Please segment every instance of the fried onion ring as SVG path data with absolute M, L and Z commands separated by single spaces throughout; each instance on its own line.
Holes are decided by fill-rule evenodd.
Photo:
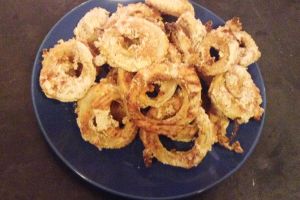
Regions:
M 96 69 L 93 63 L 93 57 L 88 47 L 82 43 L 74 39 L 71 39 L 65 42 L 61 40 L 55 46 L 48 51 L 43 49 L 43 59 L 42 63 L 43 67 L 40 74 L 40 85 L 43 91 L 48 98 L 53 98 L 63 102 L 69 102 L 76 101 L 84 96 L 87 91 L 94 83 L 96 76 Z
M 78 116 L 77 123 L 80 129 L 82 137 L 85 141 L 88 141 L 92 144 L 99 148 L 100 151 L 103 148 L 120 148 L 125 146 L 132 142 L 135 137 L 137 133 L 138 127 L 129 120 L 128 115 L 121 120 L 125 127 L 121 128 L 119 127 L 120 123 L 113 118 L 110 108 L 111 108 L 112 102 L 117 102 L 124 110 L 123 102 L 119 92 L 118 86 L 110 83 L 104 83 L 100 82 L 92 87 L 84 97 L 78 101 L 78 105 L 76 111 Z M 122 113 L 128 113 L 125 111 L 116 111 Z
M 215 107 L 221 111 L 228 117 L 234 120 L 236 119 L 240 123 L 247 123 L 252 116 L 255 120 L 259 120 L 265 110 L 259 106 L 262 102 L 262 98 L 260 94 L 260 90 L 256 86 L 253 81 L 250 74 L 248 73 L 246 68 L 237 65 L 229 71 L 223 74 L 216 76 L 213 80 L 210 86 L 209 91 L 209 96 L 211 100 Z
M 150 65 L 155 62 L 159 62 L 164 60 L 169 46 L 169 42 L 167 37 L 165 33 L 158 27 L 152 23 L 142 18 L 132 17 L 128 17 L 130 18 L 120 20 L 117 22 L 116 27 L 113 27 L 106 30 L 102 39 L 100 43 L 99 49 L 104 55 L 107 59 L 107 61 L 110 66 L 125 69 L 126 71 L 135 72 Z
M 229 70 L 231 66 L 236 64 L 238 61 L 238 53 L 239 45 L 235 37 L 231 31 L 223 31 L 216 29 L 214 29 L 206 35 L 200 44 L 199 48 L 200 56 L 199 64 L 196 65 L 199 72 L 207 76 L 213 76 L 224 73 Z M 214 51 L 219 55 L 212 55 L 212 51 Z
M 212 125 L 208 117 L 205 113 L 204 109 L 200 107 L 198 115 L 196 119 L 197 124 L 199 129 L 198 136 L 195 140 L 194 146 L 190 150 L 186 151 L 177 151 L 173 150 L 169 151 L 163 146 L 159 138 L 158 134 L 149 133 L 144 130 L 141 130 L 139 135 L 144 144 L 146 153 L 144 153 L 144 160 L 148 160 L 149 165 L 149 159 L 151 155 L 151 151 L 153 156 L 157 158 L 162 163 L 174 166 L 181 167 L 189 169 L 190 168 L 198 165 L 203 159 L 207 153 L 212 148 L 213 140 Z
M 84 16 L 79 22 L 77 26 L 73 31 L 77 39 L 81 40 L 87 43 L 91 49 L 96 53 L 97 49 L 94 44 L 95 41 L 98 41 L 98 38 L 102 36 L 104 31 L 104 27 L 107 22 L 109 18 L 109 12 L 102 8 L 98 7 L 91 10 L 84 15 Z
M 239 60 L 238 64 L 244 67 L 248 67 L 248 66 L 256 61 L 260 58 L 261 54 L 258 48 L 258 47 L 253 39 L 248 33 L 244 31 L 239 31 L 241 32 L 234 32 L 234 34 L 236 37 L 240 45 L 239 44 L 240 49 Z
M 196 73 L 193 67 L 190 67 L 184 64 L 178 64 L 162 63 L 160 64 L 155 64 L 139 71 L 134 77 L 131 83 L 129 94 L 126 99 L 129 113 L 134 122 L 141 128 L 145 129 L 144 130 L 166 135 L 172 134 L 176 134 L 177 131 L 181 129 L 187 124 L 191 122 L 195 119 L 197 115 L 198 109 L 201 103 L 201 85 Z M 165 120 L 159 120 L 151 119 L 145 116 L 141 113 L 140 108 L 146 107 L 144 104 L 140 105 L 140 95 L 144 88 L 148 87 L 148 85 L 171 80 L 176 81 L 178 85 L 182 88 L 183 98 L 183 103 L 179 111 L 173 116 Z
M 239 18 L 236 17 L 226 22 L 224 29 L 230 29 L 233 33 L 237 39 L 239 43 L 239 61 L 238 63 L 240 66 L 247 67 L 251 64 L 258 60 L 260 58 L 261 54 L 258 48 L 258 47 L 253 39 L 247 32 L 243 31 L 242 30 L 242 24 L 239 19 Z
M 188 12 L 193 13 L 191 14 L 195 15 L 194 8 L 192 4 L 187 0 L 174 0 L 170 1 L 158 0 L 146 0 L 145 2 L 146 4 L 155 8 L 162 12 L 163 14 L 170 15 L 177 17 L 180 17 L 183 13 Z

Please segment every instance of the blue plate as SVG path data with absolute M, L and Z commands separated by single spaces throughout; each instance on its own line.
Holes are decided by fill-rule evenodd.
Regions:
M 111 0 L 96 0 L 89 1 L 77 7 L 64 16 L 50 31 L 42 43 L 37 54 L 33 68 L 31 88 L 32 92 L 32 97 L 35 113 L 42 132 L 47 141 L 54 151 L 67 166 L 81 177 L 92 184 L 106 191 L 125 197 L 140 199 L 173 199 L 185 197 L 197 194 L 214 186 L 233 174 L 247 159 L 255 147 L 260 137 L 265 117 L 265 113 L 259 121 L 250 120 L 249 123 L 241 125 L 236 138 L 241 144 L 245 153 L 238 154 L 225 149 L 215 144 L 212 149 L 198 166 L 190 169 L 184 169 L 161 164 L 160 162 L 156 162 L 149 168 L 145 167 L 142 154 L 144 148 L 141 140 L 137 138 L 129 145 L 121 149 L 115 150 L 109 150 L 105 149 L 101 151 L 89 143 L 84 141 L 81 137 L 80 131 L 76 123 L 77 116 L 74 112 L 74 103 L 63 103 L 46 97 L 39 86 L 39 75 L 42 67 L 41 63 L 42 59 L 42 50 L 52 48 L 60 39 L 67 40 L 74 37 L 73 30 L 86 12 L 95 7 L 102 7 L 111 12 L 115 12 L 119 2 Z M 192 2 L 195 9 L 196 17 L 205 23 L 211 20 L 214 28 L 224 24 L 224 21 L 210 11 L 199 5 Z M 249 66 L 249 71 L 255 83 L 260 90 L 263 100 L 262 108 L 266 109 L 266 98 L 263 80 L 258 65 L 255 63 Z M 125 5 L 139 1 L 122 0 L 121 3 Z M 231 132 L 233 125 L 231 124 L 227 132 Z

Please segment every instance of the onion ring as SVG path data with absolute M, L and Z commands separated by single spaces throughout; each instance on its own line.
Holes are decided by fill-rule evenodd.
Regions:
M 258 47 L 253 39 L 248 33 L 244 31 L 239 31 L 241 32 L 233 32 L 237 39 L 240 45 L 239 44 L 240 48 L 239 60 L 238 64 L 244 67 L 248 67 L 248 66 L 256 61 L 260 58 L 261 54 L 258 48 Z
M 81 40 L 87 43 L 91 49 L 96 53 L 97 49 L 94 44 L 95 41 L 98 41 L 98 38 L 101 37 L 104 31 L 105 24 L 106 24 L 109 18 L 109 12 L 106 10 L 102 8 L 98 7 L 96 7 L 85 14 L 84 16 L 79 22 L 73 32 L 78 40 Z
M 195 119 L 197 115 L 198 109 L 201 103 L 201 85 L 198 77 L 193 67 L 190 67 L 184 64 L 178 64 L 163 63 L 159 64 L 155 64 L 139 71 L 134 77 L 131 83 L 129 94 L 126 98 L 129 113 L 132 119 L 139 127 L 144 129 L 144 130 L 166 135 L 174 135 L 177 131 L 181 129 L 187 124 L 191 122 Z M 141 106 L 139 102 L 140 100 L 140 92 L 146 87 L 150 84 L 171 80 L 176 81 L 178 85 L 182 88 L 183 98 L 183 104 L 178 112 L 172 117 L 165 120 L 159 120 L 151 119 L 143 115 L 140 111 Z M 142 104 L 142 107 L 146 106 Z
M 142 18 L 132 17 L 128 17 L 130 18 L 120 20 L 117 22 L 116 27 L 110 28 L 106 30 L 102 39 L 100 43 L 99 49 L 107 59 L 107 61 L 110 66 L 125 69 L 126 71 L 135 72 L 150 65 L 155 62 L 159 62 L 164 60 L 169 46 L 169 42 L 167 37 L 165 33 L 158 27 L 152 23 Z
M 251 78 L 251 75 L 247 72 L 246 68 L 236 65 L 229 71 L 221 75 L 216 76 L 213 80 L 210 86 L 209 91 L 209 96 L 211 100 L 215 107 L 221 111 L 228 117 L 234 120 L 236 119 L 240 123 L 247 123 L 252 116 L 255 120 L 259 120 L 264 111 L 264 109 L 260 107 L 262 100 L 260 93 L 260 91 L 256 86 Z
M 174 166 L 181 167 L 189 169 L 190 168 L 198 165 L 204 158 L 208 151 L 210 151 L 213 143 L 212 125 L 208 117 L 205 113 L 204 109 L 200 107 L 198 115 L 196 119 L 197 124 L 199 129 L 198 136 L 195 140 L 194 146 L 189 150 L 184 152 L 182 151 L 175 151 L 173 150 L 169 151 L 164 147 L 160 141 L 158 134 L 155 134 L 141 130 L 139 135 L 145 147 L 146 152 L 148 152 L 144 154 L 148 160 L 151 155 L 149 152 L 152 152 L 153 156 L 157 158 L 162 163 Z
M 63 102 L 69 102 L 76 101 L 84 96 L 87 91 L 94 83 L 96 76 L 96 69 L 93 63 L 93 57 L 88 47 L 82 43 L 74 39 L 71 39 L 65 42 L 61 40 L 55 46 L 48 51 L 43 49 L 43 59 L 42 63 L 43 67 L 40 74 L 40 85 L 45 94 L 49 98 L 53 98 Z
M 200 44 L 199 51 L 201 56 L 199 62 L 196 66 L 198 71 L 206 76 L 213 76 L 224 73 L 229 70 L 231 66 L 236 64 L 238 61 L 238 53 L 239 45 L 235 37 L 231 31 L 223 31 L 216 29 L 214 29 L 206 35 Z M 212 49 L 217 52 L 219 58 L 216 56 L 212 56 L 211 53 Z
M 230 29 L 233 33 L 237 39 L 239 43 L 239 61 L 238 63 L 240 66 L 247 67 L 251 64 L 258 60 L 260 58 L 261 54 L 258 48 L 258 47 L 253 39 L 247 32 L 243 31 L 242 30 L 242 24 L 239 19 L 239 18 L 236 17 L 226 22 L 224 29 Z
M 77 123 L 80 129 L 82 137 L 85 141 L 88 141 L 92 144 L 99 148 L 100 151 L 103 148 L 120 148 L 125 146 L 129 144 L 135 137 L 137 133 L 138 127 L 129 120 L 128 116 L 124 117 L 122 122 L 125 126 L 122 128 L 119 127 L 119 121 L 114 120 L 110 110 L 112 102 L 117 102 L 124 108 L 122 99 L 119 92 L 118 86 L 110 83 L 102 83 L 100 82 L 92 87 L 84 97 L 78 101 L 78 105 L 76 111 L 78 116 Z M 126 111 L 122 113 L 127 113 Z
M 150 6 L 155 8 L 162 12 L 163 14 L 170 15 L 177 17 L 181 16 L 183 13 L 188 12 L 193 13 L 191 14 L 195 15 L 194 8 L 192 4 L 187 0 L 174 0 L 170 1 L 156 0 L 146 0 L 145 3 Z

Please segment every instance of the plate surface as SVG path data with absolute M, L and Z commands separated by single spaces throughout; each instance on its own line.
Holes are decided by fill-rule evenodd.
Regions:
M 137 138 L 129 145 L 119 150 L 105 150 L 100 151 L 95 147 L 81 138 L 80 131 L 76 123 L 77 116 L 74 112 L 74 103 L 63 103 L 46 97 L 39 86 L 39 75 L 42 67 L 41 63 L 42 59 L 42 50 L 52 48 L 60 39 L 67 40 L 74 37 L 73 30 L 86 12 L 95 7 L 102 7 L 111 12 L 111 13 L 116 11 L 118 3 L 126 4 L 139 2 L 135 1 L 124 0 L 120 2 L 111 0 L 100 0 L 96 1 L 89 1 L 77 7 L 64 16 L 51 30 L 46 37 L 40 47 L 36 57 L 33 69 L 31 87 L 33 104 L 38 122 L 45 138 L 54 151 L 66 165 L 81 177 L 92 184 L 102 189 L 115 194 L 126 197 L 140 199 L 175 199 L 190 196 L 199 193 L 212 187 L 228 177 L 236 171 L 247 159 L 255 147 L 260 137 L 264 121 L 265 115 L 264 113 L 260 121 L 251 120 L 246 124 L 242 124 L 236 138 L 241 144 L 244 150 L 244 154 L 238 154 L 225 149 L 215 144 L 212 149 L 198 166 L 190 169 L 184 169 L 161 164 L 160 162 L 156 162 L 149 168 L 145 168 L 142 153 L 144 148 L 141 140 Z M 196 17 L 204 23 L 208 21 L 213 21 L 213 28 L 224 25 L 224 21 L 214 14 L 200 5 L 193 3 L 195 9 Z M 263 80 L 258 65 L 255 63 L 249 66 L 249 72 L 258 88 L 260 89 L 263 100 L 262 108 L 266 109 L 266 98 Z M 232 132 L 233 126 L 232 124 L 228 128 L 228 132 Z

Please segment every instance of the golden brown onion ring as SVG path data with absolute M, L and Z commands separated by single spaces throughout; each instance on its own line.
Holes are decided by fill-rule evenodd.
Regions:
M 40 85 L 42 89 L 48 98 L 53 98 L 63 102 L 69 102 L 76 101 L 84 96 L 87 91 L 94 83 L 96 75 L 96 69 L 93 63 L 93 57 L 88 47 L 82 43 L 74 39 L 71 39 L 65 42 L 61 40 L 55 46 L 48 51 L 46 50 L 43 51 L 43 59 L 42 63 L 43 67 L 40 74 Z
M 138 127 L 130 121 L 128 115 L 121 120 L 124 125 L 123 129 L 119 127 L 119 122 L 114 119 L 111 113 L 111 106 L 113 102 L 117 102 L 123 109 L 127 108 L 123 105 L 122 99 L 120 95 L 118 86 L 110 83 L 102 83 L 100 82 L 92 87 L 88 92 L 82 99 L 78 101 L 78 106 L 76 112 L 78 116 L 77 123 L 80 129 L 82 137 L 85 141 L 88 141 L 92 144 L 99 148 L 100 151 L 103 148 L 120 148 L 125 146 L 129 144 L 136 136 Z M 118 113 L 128 113 L 125 111 L 121 112 L 119 110 Z
M 248 33 L 244 31 L 239 31 L 241 32 L 233 32 L 237 39 L 240 45 L 239 44 L 240 48 L 239 49 L 240 51 L 238 64 L 244 67 L 248 67 L 248 66 L 256 61 L 260 58 L 261 54 L 258 48 L 258 47 L 253 39 Z
M 163 14 L 170 15 L 177 17 L 181 16 L 183 13 L 188 12 L 193 13 L 191 14 L 195 15 L 194 8 L 192 4 L 187 0 L 174 0 L 170 1 L 158 0 L 146 0 L 145 3 L 150 6 L 155 8 L 162 12 Z
M 109 18 L 109 12 L 106 10 L 102 8 L 98 7 L 96 7 L 85 14 L 83 18 L 81 18 L 81 19 L 74 30 L 74 33 L 77 39 L 86 42 L 93 51 L 96 53 L 97 49 L 94 44 L 95 41 L 98 41 L 98 38 L 102 36 L 103 33 L 105 28 L 105 24 L 106 24 Z
M 199 62 L 197 66 L 198 71 L 206 76 L 213 76 L 224 73 L 229 70 L 231 66 L 236 64 L 238 61 L 239 45 L 235 37 L 231 31 L 222 31 L 215 29 L 208 33 L 201 42 L 198 50 L 199 50 L 201 56 Z M 213 49 L 218 55 L 210 55 Z
M 209 96 L 211 100 L 215 107 L 221 111 L 228 117 L 234 120 L 237 119 L 239 123 L 247 123 L 252 116 L 254 119 L 259 120 L 264 111 L 264 109 L 260 107 L 262 100 L 260 93 L 260 91 L 256 86 L 253 81 L 250 74 L 248 73 L 246 68 L 236 65 L 229 71 L 223 74 L 216 76 L 213 80 L 210 86 L 209 91 Z
M 152 23 L 142 18 L 130 17 L 126 19 L 122 19 L 117 22 L 116 27 L 113 27 L 106 30 L 104 35 L 99 45 L 99 49 L 107 59 L 107 61 L 110 66 L 125 69 L 126 71 L 135 72 L 150 65 L 155 62 L 159 62 L 164 60 L 169 46 L 169 42 L 167 37 L 165 33 L 158 27 Z
M 224 31 L 225 29 L 229 29 L 232 31 L 236 38 L 239 43 L 239 59 L 238 64 L 244 67 L 248 67 L 248 66 L 256 61 L 260 58 L 261 54 L 258 48 L 258 47 L 253 39 L 247 32 L 243 31 L 242 30 L 242 24 L 239 19 L 239 18 L 236 17 L 226 22 L 225 26 L 223 27 Z
M 129 113 L 134 122 L 141 128 L 147 131 L 150 131 L 159 134 L 169 135 L 176 134 L 177 131 L 185 125 L 191 122 L 195 119 L 197 115 L 198 109 L 201 103 L 201 85 L 198 77 L 193 67 L 188 66 L 184 64 L 170 64 L 163 63 L 159 64 L 155 64 L 149 67 L 143 69 L 139 71 L 134 77 L 131 83 L 129 94 L 126 99 Z M 172 117 L 165 120 L 157 120 L 149 118 L 145 116 L 140 112 L 140 108 L 146 107 L 144 104 L 140 105 L 140 97 L 141 91 L 149 85 L 157 83 L 171 80 L 176 81 L 178 85 L 182 88 L 183 103 L 179 111 Z
M 206 155 L 209 150 L 210 152 L 213 142 L 212 125 L 208 117 L 205 113 L 204 109 L 200 107 L 198 115 L 196 119 L 197 124 L 199 129 L 198 136 L 195 140 L 194 146 L 190 150 L 186 151 L 177 151 L 173 150 L 169 151 L 163 146 L 159 138 L 158 134 L 154 134 L 143 130 L 140 131 L 140 137 L 145 147 L 146 153 L 144 153 L 144 159 L 148 160 L 148 165 L 151 157 L 151 151 L 153 156 L 157 158 L 162 163 L 174 166 L 186 168 L 190 168 L 198 165 Z

